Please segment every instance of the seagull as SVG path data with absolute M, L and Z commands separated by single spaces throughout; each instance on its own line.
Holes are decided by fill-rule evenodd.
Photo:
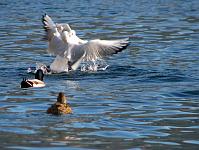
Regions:
M 69 24 L 62 24 L 54 23 L 50 16 L 49 16 L 45 14 L 42 19 L 45 31 L 46 31 L 46 37 L 48 41 L 48 48 L 47 50 L 49 54 L 56 56 L 55 60 L 53 62 L 50 66 L 51 70 L 53 70 L 57 72 L 76 70 L 82 62 L 93 61 L 93 62 L 104 58 L 105 57 L 110 56 L 117 53 L 122 51 L 122 50 L 126 49 L 129 44 L 129 38 L 114 40 L 102 40 L 98 39 L 90 40 L 83 40 L 79 38 L 76 34 L 75 30 L 72 30 Z

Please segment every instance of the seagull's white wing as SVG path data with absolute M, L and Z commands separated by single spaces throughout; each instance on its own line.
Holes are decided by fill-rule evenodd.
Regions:
M 85 56 L 85 52 L 86 53 L 84 49 L 82 49 L 81 45 L 77 44 L 70 44 L 68 50 L 67 48 L 67 52 L 66 50 L 65 53 L 64 57 L 68 58 L 69 62 L 70 60 L 71 66 L 75 64 L 77 61 L 81 59 L 81 61 L 84 57 L 81 56 Z
M 46 35 L 48 42 L 49 40 L 48 51 L 49 53 L 56 56 L 58 55 L 63 56 L 65 50 L 66 52 L 68 48 L 68 41 L 65 40 L 64 36 L 63 36 L 65 31 L 67 31 L 69 33 L 75 33 L 69 38 L 74 42 L 80 44 L 86 43 L 88 41 L 85 41 L 76 36 L 75 31 L 71 29 L 69 25 L 67 24 L 55 24 L 51 18 L 47 15 L 45 14 L 42 19 L 47 36 Z
M 56 23 L 56 25 L 51 18 L 51 17 L 45 14 L 42 18 L 42 23 L 43 21 L 44 28 L 47 34 L 47 40 L 48 38 L 49 42 L 54 35 L 53 35 L 57 30 L 60 34 L 64 31 L 66 31 L 70 32 L 71 30 L 70 26 L 68 25 L 70 24 L 60 24 Z
M 74 66 L 74 68 L 77 68 L 81 62 L 82 61 L 94 61 L 102 58 L 108 56 L 115 54 L 121 51 L 127 47 L 129 43 L 128 40 L 129 39 L 123 39 L 119 40 L 92 40 L 87 42 L 82 44 L 71 44 L 65 53 L 65 57 L 70 61 L 70 65 L 73 66 Z M 74 70 L 73 67 L 71 68 Z
M 56 55 L 63 56 L 64 53 L 68 46 L 68 44 L 63 41 L 61 35 L 60 36 L 59 32 L 56 32 L 52 38 L 49 42 L 48 47 L 48 51 L 47 49 L 48 53 L 50 53 L 52 55 L 58 56 Z
M 49 16 L 45 14 L 42 18 L 42 21 L 44 26 L 43 26 L 46 32 L 46 37 L 48 41 L 50 41 L 54 35 L 54 34 L 56 31 L 57 30 L 56 25 Z
M 84 59 L 86 61 L 91 61 L 99 59 L 120 52 L 126 48 L 129 44 L 128 38 L 124 39 L 116 40 L 102 40 L 96 39 L 98 40 L 92 40 L 86 43 L 81 45 L 81 51 L 85 51 L 86 53 Z
M 48 15 L 44 15 L 43 18 L 43 20 L 44 28 L 47 34 L 47 38 L 49 42 L 48 48 L 48 52 L 53 55 L 57 56 L 58 55 L 62 56 L 64 52 L 67 48 L 67 43 L 62 40 L 62 36 L 63 30 L 71 30 L 68 24 L 55 24 L 52 20 Z

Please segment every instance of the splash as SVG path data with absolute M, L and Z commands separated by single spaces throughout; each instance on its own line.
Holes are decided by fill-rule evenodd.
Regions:
M 80 67 L 80 71 L 85 72 L 93 72 L 102 71 L 106 70 L 109 66 L 104 60 L 99 60 L 97 61 L 91 61 L 83 62 Z M 58 72 L 53 71 L 50 67 L 51 66 L 48 66 L 42 63 L 36 63 L 36 67 L 30 67 L 27 69 L 27 73 L 31 73 L 35 74 L 38 69 L 41 69 L 44 73 L 45 74 L 53 74 L 58 73 Z M 67 71 L 62 71 L 65 72 Z M 61 73 L 60 71 L 59 74 L 60 73 Z
M 107 63 L 103 60 L 98 60 L 96 61 L 92 61 L 86 62 L 81 65 L 81 71 L 86 72 L 95 72 L 101 70 L 106 70 L 109 65 L 107 65 Z
M 40 69 L 42 70 L 44 74 L 51 74 L 52 73 L 49 67 L 42 63 L 36 63 L 36 67 L 30 67 L 27 69 L 27 73 L 36 73 L 37 70 Z

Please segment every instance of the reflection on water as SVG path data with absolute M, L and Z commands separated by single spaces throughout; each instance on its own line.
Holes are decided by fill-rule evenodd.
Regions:
M 197 149 L 199 144 L 198 136 L 199 130 L 199 101 L 198 69 L 199 61 L 198 43 L 199 35 L 199 4 L 198 0 L 188 1 L 173 1 L 169 0 L 163 1 L 91 1 L 51 1 L 46 2 L 40 1 L 16 1 L 2 0 L 0 4 L 0 60 L 1 64 L 0 69 L 0 141 L 2 149 L 10 148 L 17 149 L 123 149 Z M 33 74 L 27 74 L 27 68 L 34 67 L 36 62 L 49 65 L 55 59 L 46 53 L 47 44 L 43 37 L 44 33 L 40 17 L 45 13 L 50 14 L 58 23 L 67 22 L 77 31 L 78 36 L 83 39 L 92 39 L 96 38 L 107 39 L 114 39 L 130 37 L 131 45 L 125 51 L 106 60 L 108 68 L 96 71 L 80 71 L 68 73 L 52 74 L 44 76 L 46 87 L 38 89 L 20 89 L 20 83 L 23 77 L 33 78 Z M 69 102 L 73 109 L 73 114 L 59 117 L 46 114 L 47 109 L 56 99 L 58 92 L 64 92 L 67 96 Z

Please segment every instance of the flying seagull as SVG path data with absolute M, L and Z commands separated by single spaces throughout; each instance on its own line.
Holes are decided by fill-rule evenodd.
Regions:
M 125 49 L 129 44 L 128 38 L 116 40 L 102 40 L 98 39 L 90 40 L 83 40 L 79 38 L 76 34 L 75 30 L 72 30 L 68 24 L 55 24 L 49 16 L 45 14 L 42 19 L 43 19 L 44 28 L 46 32 L 46 37 L 48 41 L 48 52 L 57 57 L 54 61 L 50 66 L 50 68 L 61 72 L 62 71 L 76 70 L 82 61 L 95 61 L 103 58 L 117 53 L 120 52 Z M 59 68 L 56 67 L 59 66 Z

